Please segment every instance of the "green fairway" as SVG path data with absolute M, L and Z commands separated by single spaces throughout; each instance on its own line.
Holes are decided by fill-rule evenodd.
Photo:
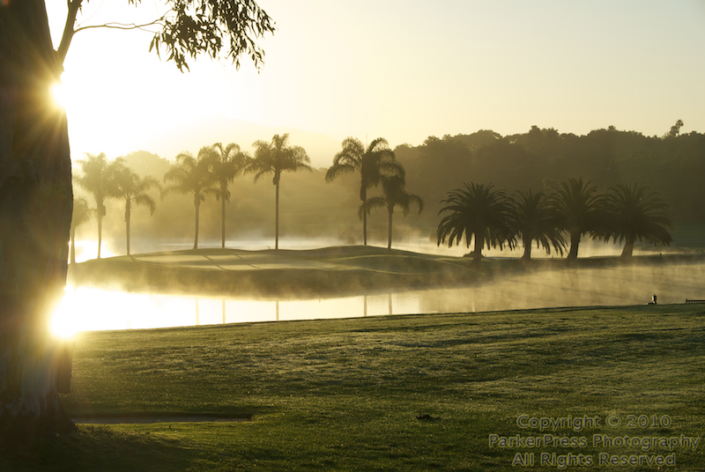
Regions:
M 593 434 L 622 438 L 703 437 L 703 417 L 705 360 L 705 304 L 618 308 L 560 309 L 496 313 L 403 316 L 337 320 L 248 324 L 201 328 L 83 333 L 76 340 L 72 393 L 63 397 L 63 403 L 72 417 L 117 415 L 132 416 L 210 415 L 252 419 L 244 422 L 81 425 L 79 432 L 2 453 L 0 470 L 134 471 L 259 470 L 267 471 L 350 470 L 556 470 L 568 454 L 594 460 L 593 466 L 566 470 L 657 470 L 657 465 L 647 466 L 645 460 L 676 459 L 676 466 L 662 466 L 662 470 L 704 470 L 703 444 L 688 446 L 682 440 L 672 448 L 656 446 L 593 445 Z M 492 437 L 542 437 L 546 434 L 575 439 L 577 445 L 544 444 L 532 447 L 488 445 Z M 516 422 L 535 418 L 599 418 L 584 428 L 521 428 Z M 598 466 L 601 453 L 611 457 L 642 460 L 642 466 Z M 511 467 L 517 453 L 535 453 L 533 467 Z M 550 465 L 540 466 L 542 452 Z

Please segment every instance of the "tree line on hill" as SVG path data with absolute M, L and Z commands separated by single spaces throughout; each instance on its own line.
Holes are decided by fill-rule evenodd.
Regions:
M 263 214 L 272 202 L 275 207 L 274 248 L 279 248 L 280 221 L 279 186 L 283 172 L 307 169 L 306 175 L 287 177 L 287 186 L 282 189 L 288 210 L 283 215 L 288 233 L 317 236 L 334 234 L 351 245 L 356 239 L 357 216 L 362 220 L 362 243 L 367 245 L 369 228 L 379 237 L 386 232 L 388 248 L 392 245 L 392 220 L 395 207 L 406 216 L 414 205 L 420 214 L 396 227 L 395 233 L 439 236 L 438 214 L 448 215 L 449 199 L 458 197 L 479 185 L 482 189 L 511 188 L 517 191 L 511 205 L 516 213 L 517 204 L 556 208 L 556 197 L 575 179 L 594 191 L 601 213 L 608 215 L 606 202 L 630 198 L 648 199 L 661 213 L 669 206 L 675 221 L 705 221 L 705 211 L 702 207 L 703 188 L 696 183 L 705 164 L 705 136 L 696 132 L 680 135 L 680 120 L 662 137 L 646 137 L 638 133 L 618 131 L 612 127 L 580 136 L 533 127 L 528 133 L 503 137 L 485 129 L 469 135 L 430 137 L 420 146 L 401 145 L 392 150 L 382 137 L 366 145 L 351 137 L 344 140 L 329 169 L 312 169 L 305 149 L 289 145 L 287 135 L 275 135 L 271 142 L 256 141 L 254 158 L 235 144 L 204 146 L 196 156 L 182 152 L 173 166 L 167 160 L 141 152 L 110 162 L 103 156 L 90 156 L 79 163 L 84 174 L 75 181 L 95 199 L 95 208 L 89 211 L 87 203 L 77 197 L 72 240 L 77 226 L 92 214 L 97 217 L 99 249 L 107 198 L 119 198 L 124 204 L 126 243 L 128 254 L 132 206 L 145 205 L 153 215 L 155 203 L 148 190 L 160 189 L 162 197 L 171 194 L 190 195 L 194 210 L 194 247 L 198 246 L 199 221 L 205 208 L 207 231 L 212 235 L 219 220 L 221 246 L 225 248 L 226 222 L 231 232 L 242 234 L 243 228 L 260 230 L 271 225 Z M 164 199 L 160 206 L 169 210 L 148 229 L 143 214 L 138 219 L 139 230 L 148 237 L 162 237 L 175 232 L 183 236 L 186 200 Z M 113 182 L 102 194 L 85 181 L 94 165 L 103 166 Z M 273 174 L 274 196 L 254 183 L 266 174 Z M 604 226 L 581 233 L 608 241 Z M 537 242 L 544 248 L 552 247 L 561 254 L 565 247 L 549 237 L 549 243 Z M 371 226 L 367 223 L 373 208 L 386 209 L 385 222 L 372 214 Z M 667 244 L 671 235 L 640 239 L 647 242 Z M 513 232 L 524 244 L 525 258 L 532 253 L 521 231 Z M 569 258 L 577 257 L 577 246 L 571 234 Z M 231 186 L 236 177 L 254 173 L 254 182 L 240 180 Z M 554 222 L 555 231 L 566 232 L 565 224 Z M 634 247 L 628 238 L 611 238 L 628 246 Z M 507 237 L 499 247 L 516 247 Z M 413 183 L 414 193 L 406 191 L 407 180 Z M 608 193 L 596 195 L 599 187 L 610 189 Z M 227 210 L 232 195 L 236 195 L 231 210 Z M 484 243 L 491 246 L 497 242 L 489 237 Z M 670 224 L 663 219 L 662 228 Z M 324 188 L 322 182 L 333 183 Z

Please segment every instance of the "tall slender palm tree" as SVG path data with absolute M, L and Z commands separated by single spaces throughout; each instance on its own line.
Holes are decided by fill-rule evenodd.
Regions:
M 560 215 L 542 190 L 535 194 L 530 190 L 526 192 L 518 191 L 519 198 L 515 199 L 513 204 L 514 222 L 515 230 L 522 240 L 524 248 L 522 259 L 530 261 L 533 241 L 537 242 L 537 248 L 542 246 L 549 255 L 551 251 L 551 246 L 562 255 L 566 242 L 559 227 Z
M 211 151 L 208 155 L 208 164 L 211 172 L 217 180 L 219 187 L 216 193 L 216 199 L 220 199 L 222 204 L 221 212 L 222 230 L 222 248 L 225 248 L 225 206 L 231 195 L 228 186 L 238 176 L 248 169 L 251 164 L 251 157 L 240 149 L 239 144 L 231 143 L 224 147 L 221 143 L 216 143 L 211 147 Z
M 164 183 L 170 182 L 162 192 L 162 199 L 171 193 L 188 194 L 192 194 L 195 211 L 195 226 L 194 249 L 198 249 L 199 225 L 199 213 L 201 201 L 205 201 L 206 195 L 216 193 L 216 182 L 213 177 L 208 168 L 208 161 L 207 157 L 210 152 L 210 148 L 206 146 L 201 148 L 196 158 L 190 153 L 180 153 L 176 158 L 177 163 L 170 168 L 164 175 Z
M 589 233 L 594 236 L 600 236 L 604 235 L 606 224 L 605 199 L 603 195 L 597 194 L 597 187 L 588 182 L 584 183 L 582 177 L 577 179 L 571 178 L 566 182 L 562 182 L 561 186 L 553 197 L 552 201 L 560 215 L 560 227 L 569 233 L 571 246 L 567 257 L 568 261 L 576 261 L 582 234 Z
M 447 204 L 438 213 L 451 212 L 441 220 L 437 229 L 438 245 L 445 242 L 447 237 L 449 248 L 455 243 L 459 245 L 465 235 L 466 247 L 470 247 L 470 241 L 474 237 L 473 265 L 479 265 L 482 257 L 481 251 L 485 245 L 502 249 L 505 245 L 511 250 L 515 245 L 514 231 L 512 225 L 512 206 L 504 191 L 494 190 L 492 185 L 465 183 L 464 188 L 449 192 L 448 197 L 440 202 Z
M 120 198 L 125 200 L 126 247 L 126 253 L 130 256 L 130 226 L 132 205 L 142 205 L 148 207 L 150 211 L 150 215 L 153 215 L 156 207 L 155 200 L 146 192 L 153 188 L 161 189 L 161 187 L 157 179 L 148 175 L 141 179 L 136 173 L 126 166 L 122 165 L 117 171 L 116 180 L 117 194 Z
M 618 185 L 612 188 L 607 196 L 607 207 L 609 222 L 609 229 L 604 239 L 614 238 L 615 242 L 625 243 L 621 256 L 628 259 L 632 256 L 635 243 L 643 241 L 655 244 L 670 245 L 672 238 L 667 228 L 671 228 L 671 223 L 665 211 L 667 206 L 662 200 L 658 192 L 650 192 L 647 186 L 636 183 L 632 185 Z
M 76 228 L 82 224 L 90 220 L 94 213 L 94 210 L 89 208 L 88 202 L 84 197 L 74 198 L 72 221 L 71 220 L 70 245 L 70 264 L 76 264 L 75 251 L 75 236 Z
M 394 152 L 390 148 L 385 138 L 378 138 L 374 140 L 366 147 L 356 138 L 349 137 L 342 141 L 342 150 L 334 156 L 333 166 L 329 168 L 326 174 L 326 181 L 331 183 L 338 175 L 346 173 L 359 172 L 361 176 L 360 197 L 363 207 L 367 200 L 367 189 L 379 184 L 382 175 L 396 175 L 405 178 L 405 172 L 401 164 L 396 161 Z M 363 211 L 363 243 L 367 246 L 367 213 Z
M 365 204 L 360 206 L 360 216 L 371 209 L 377 207 L 386 208 L 388 212 L 388 249 L 391 250 L 392 240 L 392 226 L 394 209 L 397 205 L 402 209 L 404 217 L 409 213 L 411 204 L 417 204 L 420 213 L 423 211 L 424 203 L 420 197 L 414 194 L 410 194 L 404 189 L 405 185 L 405 179 L 398 175 L 387 176 L 383 175 L 381 179 L 384 197 L 374 197 L 367 200 Z
M 96 211 L 98 226 L 98 253 L 97 258 L 101 259 L 102 231 L 102 218 L 106 215 L 105 200 L 109 198 L 117 198 L 115 180 L 117 170 L 121 164 L 121 160 L 117 158 L 114 162 L 109 162 L 105 154 L 101 153 L 98 155 L 87 154 L 87 159 L 78 162 L 82 171 L 82 175 L 75 178 L 76 182 L 87 191 L 93 195 L 96 203 Z
M 275 249 L 278 249 L 279 227 L 279 193 L 281 173 L 285 171 L 295 172 L 299 170 L 304 170 L 312 171 L 310 164 L 310 159 L 303 148 L 298 146 L 288 146 L 289 138 L 289 133 L 281 135 L 274 135 L 271 142 L 259 140 L 252 144 L 256 147 L 255 156 L 251 163 L 250 170 L 255 173 L 254 180 L 256 182 L 264 175 L 271 172 L 273 173 L 273 179 L 272 181 L 276 188 L 275 205 Z

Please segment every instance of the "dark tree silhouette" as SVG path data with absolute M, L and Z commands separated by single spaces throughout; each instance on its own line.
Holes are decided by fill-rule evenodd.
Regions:
M 364 207 L 367 200 L 367 189 L 378 185 L 383 175 L 397 175 L 404 178 L 405 172 L 401 164 L 396 162 L 394 153 L 384 138 L 376 138 L 366 149 L 358 139 L 348 137 L 342 143 L 342 151 L 334 156 L 332 167 L 327 170 L 326 181 L 331 183 L 338 175 L 346 173 L 359 172 L 361 176 L 360 199 Z M 363 243 L 367 246 L 367 213 L 363 211 Z
M 90 220 L 95 211 L 89 208 L 88 201 L 84 198 L 79 197 L 74 199 L 72 221 L 71 220 L 70 247 L 70 264 L 76 264 L 75 251 L 75 236 L 76 228 L 82 224 Z
M 472 254 L 473 264 L 477 265 L 481 262 L 483 246 L 502 248 L 506 245 L 511 250 L 515 245 L 514 231 L 512 225 L 512 206 L 504 191 L 494 190 L 492 185 L 466 183 L 463 189 L 458 189 L 449 193 L 447 198 L 440 203 L 446 204 L 439 213 L 450 212 L 441 221 L 437 229 L 438 245 L 448 240 L 448 246 L 452 247 L 454 243 L 460 245 L 464 235 L 466 240 L 466 247 L 470 247 L 470 242 L 474 237 L 474 250 Z
M 251 165 L 252 158 L 241 150 L 238 144 L 231 143 L 224 147 L 222 143 L 217 143 L 212 146 L 207 158 L 210 171 L 213 174 L 219 185 L 218 191 L 216 193 L 216 199 L 221 199 L 222 244 L 222 248 L 225 248 L 225 205 L 230 199 L 231 194 L 228 188 L 229 184 L 238 176 L 247 170 Z
M 571 246 L 567 257 L 568 261 L 575 261 L 578 256 L 579 245 L 583 234 L 589 233 L 593 236 L 604 236 L 607 223 L 605 208 L 605 199 L 603 195 L 597 194 L 597 187 L 588 182 L 584 183 L 582 177 L 577 179 L 571 178 L 566 182 L 562 182 L 556 194 L 552 196 L 554 204 L 560 215 L 560 227 L 569 233 Z
M 124 165 L 121 159 L 118 169 L 117 167 L 115 181 L 117 197 L 125 201 L 126 246 L 126 254 L 130 256 L 130 228 L 132 205 L 142 205 L 148 207 L 150 211 L 150 215 L 153 215 L 156 207 L 155 201 L 147 192 L 152 188 L 160 189 L 160 185 L 156 178 L 149 176 L 141 178 L 133 171 Z
M 106 213 L 105 200 L 109 198 L 118 198 L 118 192 L 116 178 L 121 164 L 119 160 L 109 162 L 105 154 L 103 153 L 97 155 L 87 154 L 87 159 L 78 162 L 82 170 L 82 175 L 76 177 L 75 180 L 80 186 L 93 195 L 96 204 L 96 208 L 98 228 L 98 249 L 97 258 L 101 259 L 102 233 L 102 220 Z
M 33 434 L 73 430 L 74 426 L 61 408 L 57 390 L 58 367 L 55 361 L 60 344 L 49 332 L 48 316 L 64 291 L 68 266 L 68 246 L 72 208 L 71 164 L 66 113 L 54 105 L 49 91 L 59 80 L 65 58 L 75 34 L 90 27 L 76 28 L 76 19 L 85 0 L 67 0 L 68 14 L 61 42 L 56 51 L 52 43 L 44 0 L 13 0 L 0 2 L 0 160 L 0 267 L 4 268 L 0 282 L 0 438 L 26 438 Z M 241 55 L 247 55 L 260 68 L 264 53 L 255 43 L 256 39 L 275 30 L 271 18 L 251 0 L 166 0 L 171 12 L 152 23 L 157 32 L 151 46 L 164 53 L 182 70 L 188 67 L 186 58 L 202 54 L 229 58 L 238 66 Z M 126 0 L 138 5 L 140 0 Z
M 514 199 L 513 208 L 515 230 L 523 242 L 524 250 L 522 259 L 530 261 L 533 241 L 536 241 L 537 248 L 543 247 L 549 255 L 552 247 L 562 255 L 565 247 L 565 241 L 559 228 L 560 215 L 542 190 L 534 194 L 530 189 L 526 192 L 518 191 L 518 198 Z
M 667 228 L 671 228 L 671 223 L 665 211 L 666 206 L 657 192 L 649 192 L 648 187 L 638 184 L 630 185 L 621 185 L 611 188 L 607 196 L 608 228 L 605 241 L 612 237 L 616 242 L 625 243 L 621 256 L 628 259 L 632 256 L 635 243 L 643 241 L 655 244 L 670 245 L 672 238 Z
M 195 228 L 194 245 L 193 249 L 198 249 L 199 231 L 199 219 L 201 202 L 205 201 L 205 197 L 210 194 L 215 195 L 217 191 L 216 188 L 217 183 L 213 175 L 209 171 L 208 164 L 208 156 L 212 150 L 208 147 L 202 147 L 199 151 L 197 158 L 195 158 L 189 153 L 180 153 L 176 158 L 177 164 L 164 174 L 164 183 L 171 183 L 165 187 L 162 192 L 162 198 L 172 193 L 185 194 L 191 194 L 193 197 L 193 201 L 195 209 Z
M 401 208 L 405 217 L 409 213 L 411 204 L 417 204 L 420 214 L 423 210 L 424 202 L 419 196 L 406 192 L 404 178 L 398 175 L 388 176 L 383 175 L 381 179 L 384 197 L 374 197 L 367 200 L 365 204 L 360 206 L 359 213 L 361 217 L 363 213 L 368 212 L 373 208 L 378 207 L 385 208 L 388 212 L 388 249 L 391 250 L 392 240 L 392 225 L 394 208 L 397 206 Z

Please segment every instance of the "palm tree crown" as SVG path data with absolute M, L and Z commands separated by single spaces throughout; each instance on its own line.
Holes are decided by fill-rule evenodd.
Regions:
M 514 232 L 512 226 L 512 206 L 504 191 L 497 190 L 493 191 L 493 185 L 473 184 L 464 184 L 465 189 L 458 189 L 449 193 L 448 198 L 440 202 L 447 204 L 438 213 L 451 212 L 441 220 L 437 229 L 438 245 L 448 240 L 448 246 L 461 243 L 464 235 L 466 240 L 466 247 L 470 246 L 471 239 L 473 236 L 475 245 L 472 255 L 474 264 L 479 264 L 482 256 L 481 252 L 486 243 L 487 248 L 496 247 L 503 249 L 504 245 L 511 249 L 515 246 Z
M 389 176 L 383 175 L 381 179 L 384 197 L 372 197 L 364 204 L 360 206 L 360 214 L 367 212 L 372 208 L 377 207 L 386 208 L 389 216 L 388 237 L 388 249 L 391 249 L 392 239 L 392 219 L 395 206 L 401 207 L 404 217 L 409 213 L 411 204 L 416 204 L 419 209 L 419 213 L 423 212 L 424 202 L 420 197 L 414 194 L 410 194 L 404 189 L 405 185 L 405 179 L 398 175 L 393 175 Z
M 643 241 L 655 244 L 670 245 L 672 238 L 667 228 L 671 227 L 671 223 L 665 211 L 667 206 L 657 192 L 650 192 L 647 186 L 636 184 L 631 185 L 619 185 L 610 189 L 610 193 L 607 196 L 607 207 L 609 222 L 609 229 L 604 239 L 614 238 L 615 242 L 626 243 L 621 256 L 626 258 L 631 257 L 635 243 Z
M 348 137 L 342 143 L 342 150 L 334 156 L 333 165 L 326 173 L 326 181 L 329 182 L 335 179 L 338 175 L 346 173 L 359 172 L 361 176 L 360 199 L 364 207 L 367 200 L 367 189 L 378 185 L 383 175 L 395 175 L 405 178 L 405 172 L 402 165 L 396 161 L 394 152 L 390 148 L 385 138 L 374 139 L 367 148 L 356 138 Z M 363 211 L 363 243 L 367 245 L 367 213 Z
M 524 248 L 522 259 L 529 260 L 531 256 L 532 243 L 535 239 L 538 248 L 542 246 L 549 255 L 552 247 L 562 255 L 565 247 L 565 241 L 559 227 L 559 221 L 560 215 L 542 190 L 535 194 L 530 190 L 526 192 L 518 191 L 519 198 L 514 200 L 514 224 L 516 232 L 521 236 Z
M 156 207 L 154 199 L 146 193 L 153 188 L 160 188 L 160 184 L 154 177 L 146 176 L 142 179 L 133 171 L 129 168 L 120 160 L 120 166 L 117 171 L 116 176 L 116 194 L 125 201 L 126 244 L 126 253 L 130 256 L 130 225 L 132 204 L 141 205 L 148 207 L 150 211 L 150 215 L 153 215 Z
M 202 147 L 199 151 L 197 158 L 195 158 L 189 153 L 181 153 L 176 157 L 177 163 L 170 168 L 164 175 L 164 182 L 171 182 L 162 192 L 162 198 L 171 193 L 188 194 L 192 194 L 195 210 L 195 230 L 194 249 L 198 249 L 199 217 L 199 211 L 201 202 L 205 200 L 206 195 L 216 193 L 216 183 L 208 168 L 208 162 L 207 157 L 210 152 L 210 147 Z
M 557 192 L 552 199 L 559 213 L 561 228 L 570 234 L 571 244 L 567 260 L 577 260 L 579 244 L 583 234 L 589 233 L 595 236 L 603 235 L 606 227 L 605 201 L 604 196 L 596 194 L 598 188 L 589 182 L 584 183 L 581 177 L 577 179 L 571 177 L 567 182 L 563 182 Z
M 117 170 L 121 164 L 117 161 L 109 162 L 105 154 L 102 153 L 98 155 L 87 154 L 87 158 L 79 162 L 82 172 L 81 176 L 76 177 L 76 181 L 80 186 L 93 195 L 96 203 L 96 207 L 98 227 L 98 260 L 101 256 L 102 234 L 102 219 L 106 214 L 106 209 L 104 203 L 107 198 L 114 198 L 118 195 L 115 181 Z
M 275 205 L 275 249 L 278 249 L 279 227 L 279 186 L 282 172 L 286 171 L 295 172 L 299 170 L 305 170 L 312 171 L 310 160 L 304 148 L 297 146 L 288 146 L 289 138 L 289 133 L 281 135 L 274 135 L 271 142 L 259 140 L 252 144 L 256 147 L 255 156 L 251 163 L 250 170 L 255 173 L 254 180 L 255 182 L 268 173 L 273 173 L 273 178 L 272 183 L 276 186 Z
M 215 143 L 208 154 L 207 158 L 210 171 L 218 183 L 219 187 L 216 193 L 216 199 L 221 199 L 222 248 L 225 248 L 225 203 L 230 200 L 229 184 L 233 182 L 235 178 L 245 172 L 251 164 L 252 158 L 243 152 L 237 144 L 231 143 L 224 147 L 221 143 Z

